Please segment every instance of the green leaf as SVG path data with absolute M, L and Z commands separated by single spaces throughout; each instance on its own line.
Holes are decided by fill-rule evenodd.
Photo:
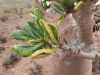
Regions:
M 59 8 L 57 9 L 63 12 L 64 12 L 64 10 L 62 6 L 56 3 L 52 4 L 57 8 Z
M 18 47 L 27 48 L 35 47 L 37 45 L 31 45 L 19 44 Z
M 31 30 L 29 25 L 26 25 L 21 28 L 27 33 L 33 36 L 34 36 Z
M 46 43 L 45 48 L 46 49 L 50 49 L 50 48 Z
M 36 51 L 44 48 L 44 44 L 40 43 L 35 44 L 37 45 L 16 45 L 14 46 L 14 50 L 12 51 L 14 51 L 21 56 L 24 57 L 30 56 L 32 54 Z M 12 48 L 11 47 L 11 49 L 12 49 Z
M 39 21 L 41 19 L 45 20 L 41 12 L 37 7 L 34 12 L 35 18 L 35 20 L 39 29 L 41 37 L 42 36 L 44 36 L 43 32 L 44 34 L 44 32 L 41 28 Z
M 58 30 L 58 25 L 50 23 L 47 24 L 50 26 L 53 33 L 58 43 L 60 44 L 60 34 Z
M 35 15 L 31 14 L 29 14 L 30 17 L 34 19 L 35 19 Z
M 85 0 L 79 0 L 82 1 L 87 1 Z
M 62 0 L 69 6 L 70 6 L 74 5 L 75 1 L 76 0 Z
M 100 26 L 100 22 L 99 21 L 97 25 Z
M 45 20 L 44 19 L 44 18 L 38 8 L 36 8 L 34 12 L 34 13 L 36 17 L 35 19 L 38 25 L 40 26 L 39 21 L 41 19 Z
M 47 7 L 47 3 L 45 1 L 44 6 L 45 11 Z
M 64 8 L 71 7 L 73 5 L 75 5 L 73 4 L 77 1 L 75 0 L 59 0 L 59 1 L 62 5 Z
M 12 33 L 12 37 L 18 40 L 22 40 L 23 41 L 28 40 L 35 39 L 37 38 L 24 32 L 20 30 L 17 30 Z
M 33 22 L 28 21 L 29 27 L 35 31 L 35 32 L 39 34 L 40 31 L 39 30 L 36 24 Z
M 40 20 L 39 22 L 42 29 L 43 29 L 44 33 L 44 41 L 48 42 L 49 38 L 50 38 L 49 35 L 49 34 L 44 26 L 43 22 Z
M 41 36 L 39 29 L 34 22 L 32 22 L 28 21 L 28 23 L 32 32 L 33 32 L 34 36 L 38 38 L 38 39 L 41 38 L 40 34 Z
M 54 10 L 60 14 L 63 14 L 63 11 L 60 10 L 56 7 L 54 7 L 53 10 Z

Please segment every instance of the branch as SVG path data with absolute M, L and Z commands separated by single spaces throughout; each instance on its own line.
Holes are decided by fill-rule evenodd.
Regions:
M 50 15 L 47 13 L 39 2 L 40 1 L 36 0 L 35 1 L 39 7 L 43 14 L 47 22 L 49 22 L 48 18 L 50 18 Z
M 46 11 L 44 10 L 42 6 L 39 2 L 40 1 L 36 0 L 35 1 L 38 5 L 43 14 L 43 15 L 47 15 Z
M 95 6 L 92 8 L 93 13 L 94 11 L 95 13 L 98 9 L 98 7 L 99 5 Z
M 50 48 L 53 48 L 53 46 L 51 42 L 49 40 L 47 44 Z
M 90 52 L 92 53 L 88 53 L 81 51 L 77 54 L 73 53 L 74 56 L 77 57 L 85 59 L 96 60 L 100 60 L 100 54 L 98 52 L 94 51 Z
M 74 56 L 80 58 L 94 60 L 100 60 L 100 55 L 97 51 L 98 48 L 95 48 L 91 46 L 92 47 L 89 47 L 85 48 L 85 44 L 86 45 L 83 41 L 83 43 L 79 44 L 79 40 L 74 40 L 76 41 L 70 42 L 68 43 L 63 46 L 62 48 L 64 51 L 68 51 L 70 53 Z

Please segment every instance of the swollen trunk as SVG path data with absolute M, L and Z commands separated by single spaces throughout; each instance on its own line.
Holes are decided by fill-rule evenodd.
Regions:
M 49 75 L 92 75 L 92 60 L 85 59 L 79 58 L 81 57 L 76 58 L 72 55 L 67 55 L 69 54 L 65 52 L 67 51 L 63 52 L 62 50 L 59 50 L 57 54 L 53 54 L 51 58 L 51 67 L 50 71 L 51 69 L 51 74 Z M 86 43 L 86 47 L 89 47 L 94 43 L 93 38 L 93 29 L 92 20 L 92 16 L 93 12 L 92 11 L 92 7 L 94 3 L 89 0 L 87 0 L 87 1 L 83 3 L 83 5 L 78 9 L 79 10 L 72 13 L 74 18 L 76 22 L 77 28 L 78 28 L 79 38 L 76 38 L 80 40 L 80 44 L 81 43 L 85 42 Z M 84 51 L 87 52 L 91 52 L 89 51 Z
M 92 68 L 92 60 L 84 59 L 74 58 L 72 59 L 67 57 L 69 56 L 66 56 L 64 52 L 60 52 L 63 50 L 59 50 L 60 53 L 57 55 L 53 54 L 55 55 L 52 55 L 51 60 L 51 64 L 50 68 L 51 66 L 50 71 L 50 75 L 92 75 L 92 70 L 91 72 Z

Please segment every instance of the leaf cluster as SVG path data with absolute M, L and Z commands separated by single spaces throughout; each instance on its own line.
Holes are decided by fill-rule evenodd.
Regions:
M 60 42 L 60 35 L 58 31 L 58 26 L 54 24 L 46 22 L 45 18 L 42 14 L 41 9 L 40 11 L 39 7 L 37 7 L 35 3 L 34 4 L 36 7 L 35 11 L 30 10 L 31 14 L 28 15 L 33 19 L 31 21 L 27 21 L 28 24 L 22 27 L 22 30 L 17 30 L 12 33 L 12 37 L 17 40 L 28 41 L 28 45 L 23 44 L 17 45 L 15 45 L 9 49 L 15 51 L 16 53 L 23 57 L 31 56 L 31 58 L 39 58 L 44 57 L 50 55 L 50 54 L 55 52 L 55 51 L 59 49 L 57 48 L 52 48 L 54 49 L 50 48 L 50 45 L 49 47 L 48 43 L 50 40 L 52 44 L 55 45 L 59 46 Z

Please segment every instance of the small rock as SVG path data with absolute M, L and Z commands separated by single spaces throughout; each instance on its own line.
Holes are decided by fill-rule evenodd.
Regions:
M 4 47 L 0 46 L 0 54 L 2 50 L 3 52 L 5 50 Z
M 32 8 L 32 6 L 28 4 L 27 3 L 26 8 Z
M 10 39 L 13 39 L 11 36 Z
M 4 14 L 5 13 L 9 12 L 9 10 L 4 10 Z
M 21 28 L 18 24 L 16 27 L 17 30 L 21 30 Z
M 24 16 L 20 15 L 19 18 L 22 18 Z
M 8 17 L 6 16 L 2 16 L 4 17 L 0 17 L 0 20 L 3 21 L 9 21 Z
M 14 29 L 9 29 L 12 30 Z
M 5 43 L 7 38 L 0 35 L 0 42 Z

